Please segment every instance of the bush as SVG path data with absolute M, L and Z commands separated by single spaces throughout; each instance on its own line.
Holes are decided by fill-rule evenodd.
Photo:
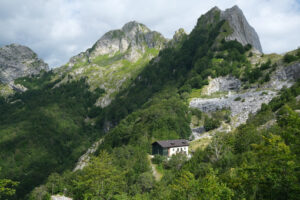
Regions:
M 178 153 L 174 155 L 173 155 L 169 161 L 165 161 L 164 163 L 164 167 L 167 169 L 173 169 L 177 170 L 181 169 L 181 168 L 187 160 L 187 158 L 186 154 Z
M 207 117 L 205 117 L 204 127 L 206 131 L 208 131 L 218 128 L 221 124 L 222 123 L 218 120 Z
M 241 99 L 241 97 L 237 97 L 233 100 L 236 101 L 240 101 Z
M 158 154 L 156 154 L 152 159 L 152 163 L 155 164 L 160 164 L 167 159 L 165 158 L 167 157 Z
M 283 59 L 285 63 L 290 63 L 298 59 L 297 58 L 297 57 L 293 55 L 289 54 L 285 54 L 284 58 Z
M 190 108 L 191 114 L 197 116 L 198 119 L 201 119 L 202 117 L 202 112 L 198 109 L 194 108 Z
M 271 67 L 271 61 L 269 58 L 267 62 L 262 64 L 261 66 L 261 70 L 265 70 Z

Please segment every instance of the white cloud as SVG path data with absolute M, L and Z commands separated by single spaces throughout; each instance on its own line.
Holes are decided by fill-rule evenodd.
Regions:
M 2 31 L 0 31 L 0 46 L 12 43 L 18 43 L 29 46 L 41 57 L 53 67 L 62 65 L 67 62 L 69 58 L 91 46 L 106 32 L 112 29 L 121 28 L 127 21 L 136 20 L 140 22 L 170 38 L 176 30 L 182 27 L 188 32 L 194 27 L 198 18 L 212 7 L 216 5 L 222 9 L 225 9 L 237 4 L 243 11 L 250 24 L 255 28 L 259 35 L 265 53 L 275 52 L 282 53 L 297 48 L 300 44 L 300 3 L 295 0 L 223 0 L 213 0 L 209 1 L 199 0 L 191 0 L 187 1 L 175 0 L 154 0 L 150 1 L 142 0 L 103 0 L 99 1 L 93 0 L 46 0 L 0 0 L 0 27 L 2 27 Z

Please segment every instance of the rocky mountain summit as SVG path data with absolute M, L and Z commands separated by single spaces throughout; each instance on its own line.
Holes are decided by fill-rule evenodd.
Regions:
M 236 40 L 242 44 L 244 45 L 249 44 L 250 44 L 256 49 L 262 53 L 262 49 L 258 35 L 255 30 L 252 26 L 250 26 L 241 9 L 237 6 L 232 6 L 234 7 L 224 10 L 226 11 L 221 11 L 221 19 L 227 20 L 233 30 L 233 33 L 226 37 L 227 40 Z
M 4 83 L 8 83 L 20 77 L 26 76 L 34 74 L 38 74 L 42 70 L 48 71 L 49 69 L 48 64 L 45 63 L 42 59 L 38 58 L 37 54 L 34 52 L 29 48 L 28 47 L 16 44 L 11 44 L 0 48 L 0 82 Z
M 242 44 L 243 45 L 251 44 L 253 48 L 257 50 L 261 53 L 262 53 L 262 49 L 258 35 L 255 30 L 248 22 L 244 15 L 242 10 L 237 6 L 236 5 L 231 8 L 227 9 L 224 11 L 220 10 L 217 6 L 213 8 L 205 14 L 205 22 L 208 23 L 214 23 L 216 19 L 215 17 L 215 13 L 219 13 L 219 19 L 221 20 L 225 20 L 229 25 L 231 29 L 231 33 L 227 36 L 225 38 L 226 41 L 232 40 L 236 40 Z
M 114 30 L 107 33 L 98 40 L 94 46 L 90 56 L 93 58 L 99 55 L 112 54 L 118 52 L 123 53 L 129 50 L 129 54 L 126 58 L 131 61 L 135 61 L 138 57 L 134 54 L 144 53 L 147 48 L 155 48 L 159 50 L 163 48 L 167 41 L 161 34 L 155 31 L 152 31 L 144 25 L 135 21 L 127 23 L 119 30 Z
M 159 50 L 163 48 L 167 42 L 167 39 L 163 37 L 160 33 L 151 30 L 143 24 L 139 23 L 135 21 L 132 21 L 127 23 L 120 29 L 110 31 L 104 34 L 93 46 L 93 47 L 84 52 L 83 52 L 78 55 L 71 58 L 70 61 L 71 65 L 75 63 L 79 59 L 83 59 L 90 62 L 97 57 L 103 55 L 107 55 L 112 56 L 117 53 L 124 54 L 124 58 L 132 62 L 136 61 L 146 52 L 147 48 L 154 48 Z
M 68 77 L 73 77 L 73 79 L 79 79 L 83 77 L 86 77 L 92 89 L 101 88 L 105 90 L 105 95 L 98 100 L 97 105 L 104 107 L 109 105 L 114 96 L 121 88 L 123 86 L 127 85 L 138 73 L 153 57 L 157 56 L 159 51 L 166 46 L 169 41 L 156 31 L 152 31 L 144 25 L 135 21 L 127 23 L 120 29 L 107 32 L 90 48 L 83 52 L 71 58 L 67 64 L 55 70 L 60 74 L 69 74 L 62 82 L 68 81 Z

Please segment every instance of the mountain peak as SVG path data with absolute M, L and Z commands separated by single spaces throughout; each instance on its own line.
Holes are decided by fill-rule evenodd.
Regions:
M 228 40 L 236 40 L 239 42 L 244 45 L 249 44 L 250 44 L 256 49 L 262 53 L 262 49 L 258 35 L 253 27 L 249 25 L 249 24 L 243 13 L 243 12 L 237 5 L 233 6 L 233 7 L 220 12 L 221 16 L 221 19 L 227 20 L 229 24 L 232 29 L 233 29 L 233 33 L 226 37 L 225 39 Z
M 135 31 L 136 33 L 136 31 L 143 32 L 143 33 L 150 32 L 150 29 L 146 26 L 143 24 L 136 21 L 131 21 L 127 23 L 122 27 L 122 31 L 127 32 Z
M 80 58 L 84 57 L 88 57 L 88 59 L 93 59 L 98 56 L 107 54 L 111 56 L 118 52 L 123 53 L 129 54 L 125 57 L 130 61 L 136 61 L 147 48 L 152 48 L 159 49 L 163 48 L 167 41 L 161 34 L 155 31 L 151 31 L 148 27 L 143 24 L 136 21 L 131 21 L 123 25 L 122 29 L 113 30 L 106 33 L 94 44 L 92 48 L 87 50 L 87 52 L 79 54 L 79 55 L 74 57 L 70 59 L 70 63 Z
M 209 12 L 222 11 L 216 6 L 215 6 L 208 11 Z
M 239 5 L 234 5 L 234 6 L 228 9 L 229 10 L 236 10 L 243 11 L 237 6 Z
M 242 10 L 236 5 L 230 8 L 229 8 L 224 11 L 219 9 L 218 7 L 214 7 L 211 9 L 205 14 L 200 17 L 198 21 L 197 26 L 206 26 L 210 24 L 218 23 L 221 20 L 225 20 L 229 25 L 231 29 L 231 33 L 225 37 L 225 40 L 229 41 L 230 40 L 236 40 L 242 44 L 243 45 L 251 44 L 253 48 L 254 48 L 262 53 L 262 49 L 259 38 L 254 28 L 250 26 L 245 17 Z
M 36 53 L 31 50 L 31 49 L 25 46 L 18 44 L 13 44 L 7 45 L 0 48 L 0 82 L 7 83 L 16 79 L 17 78 L 34 74 L 38 74 L 41 70 L 45 70 L 48 71 L 48 64 L 46 64 L 43 60 L 38 58 Z

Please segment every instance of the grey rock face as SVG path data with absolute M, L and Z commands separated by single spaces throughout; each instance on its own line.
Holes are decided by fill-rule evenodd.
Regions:
M 127 23 L 120 29 L 110 31 L 104 34 L 93 46 L 93 47 L 71 58 L 69 62 L 69 66 L 71 67 L 79 60 L 82 62 L 89 61 L 100 55 L 109 55 L 111 56 L 117 53 L 125 53 L 125 59 L 134 62 L 140 58 L 147 48 L 153 48 L 160 49 L 164 48 L 168 40 L 159 33 L 155 31 L 152 31 L 144 25 L 135 21 Z
M 95 153 L 98 148 L 101 143 L 102 145 L 102 143 L 104 139 L 101 139 L 97 141 L 86 151 L 86 153 L 81 156 L 78 161 L 74 169 L 73 168 L 73 172 L 78 170 L 82 170 L 85 166 L 87 166 L 88 163 L 90 159 L 90 156 Z
M 229 76 L 225 77 L 220 77 L 210 80 L 209 85 L 203 88 L 203 94 L 208 95 L 218 92 L 228 92 L 228 94 L 220 98 L 194 98 L 190 103 L 190 107 L 197 108 L 204 112 L 209 113 L 214 112 L 218 110 L 225 109 L 231 110 L 231 127 L 234 128 L 241 124 L 245 123 L 250 113 L 256 113 L 261 107 L 262 103 L 269 103 L 274 97 L 278 95 L 278 91 L 284 87 L 291 87 L 300 77 L 300 62 L 296 62 L 286 66 L 281 66 L 274 71 L 271 75 L 271 80 L 267 83 L 261 86 L 261 91 L 255 91 L 255 89 L 251 89 L 250 91 L 240 91 L 241 83 L 239 80 Z M 196 131 L 199 129 L 192 129 L 195 138 L 203 137 Z
M 300 62 L 296 62 L 298 63 L 294 63 L 290 65 L 285 68 L 284 69 L 285 74 L 287 78 L 288 79 L 292 79 L 296 80 L 300 78 Z
M 183 28 L 181 28 L 177 30 L 173 36 L 173 38 L 169 41 L 168 46 L 172 47 L 176 47 L 176 45 L 177 45 L 188 35 Z
M 271 74 L 271 80 L 262 87 L 264 88 L 270 88 L 274 89 L 279 90 L 285 86 L 287 87 L 291 87 L 300 77 L 300 62 L 295 62 L 297 63 L 293 63 L 287 66 L 282 66 L 277 69 L 276 70 L 276 71 Z
M 51 200 L 71 200 L 73 199 L 62 195 L 52 195 L 51 198 Z
M 99 55 L 112 54 L 119 52 L 122 53 L 129 51 L 128 58 L 130 61 L 135 59 L 138 55 L 140 51 L 142 54 L 145 50 L 145 48 L 153 48 L 162 49 L 165 45 L 167 41 L 161 34 L 155 31 L 152 31 L 144 25 L 137 22 L 135 20 L 124 25 L 122 29 L 110 31 L 102 36 L 95 44 L 90 51 L 89 57 L 93 58 Z
M 48 64 L 46 64 L 43 60 L 38 58 L 36 53 L 35 53 L 29 48 L 28 47 L 16 44 L 11 44 L 0 48 L 0 81 L 4 83 L 8 83 L 20 77 L 26 76 L 34 74 L 38 74 L 42 70 L 48 71 L 49 69 Z
M 240 89 L 241 85 L 241 81 L 238 79 L 234 77 L 230 76 L 225 76 L 227 77 L 220 77 L 213 79 L 209 81 L 209 85 L 203 88 L 202 94 L 205 95 L 210 95 L 217 92 L 224 92 L 233 91 L 237 91 Z
M 224 11 L 221 11 L 221 19 L 227 20 L 228 21 L 230 26 L 233 30 L 232 34 L 226 37 L 226 40 L 236 40 L 242 44 L 244 45 L 249 44 L 250 44 L 256 49 L 262 53 L 262 49 L 259 38 L 254 28 L 250 26 L 245 17 L 242 11 L 237 5 L 233 7 Z
M 193 99 L 190 103 L 190 107 L 197 108 L 204 112 L 213 112 L 217 110 L 226 109 L 231 109 L 231 117 L 235 119 L 231 121 L 231 127 L 236 127 L 241 124 L 246 122 L 248 118 L 249 113 L 256 113 L 260 108 L 263 103 L 269 103 L 278 93 L 267 90 L 263 91 L 250 91 L 245 93 L 239 94 L 230 94 L 225 98 L 219 98 L 205 99 L 197 98 Z M 244 100 L 235 100 L 238 98 L 242 99 Z

